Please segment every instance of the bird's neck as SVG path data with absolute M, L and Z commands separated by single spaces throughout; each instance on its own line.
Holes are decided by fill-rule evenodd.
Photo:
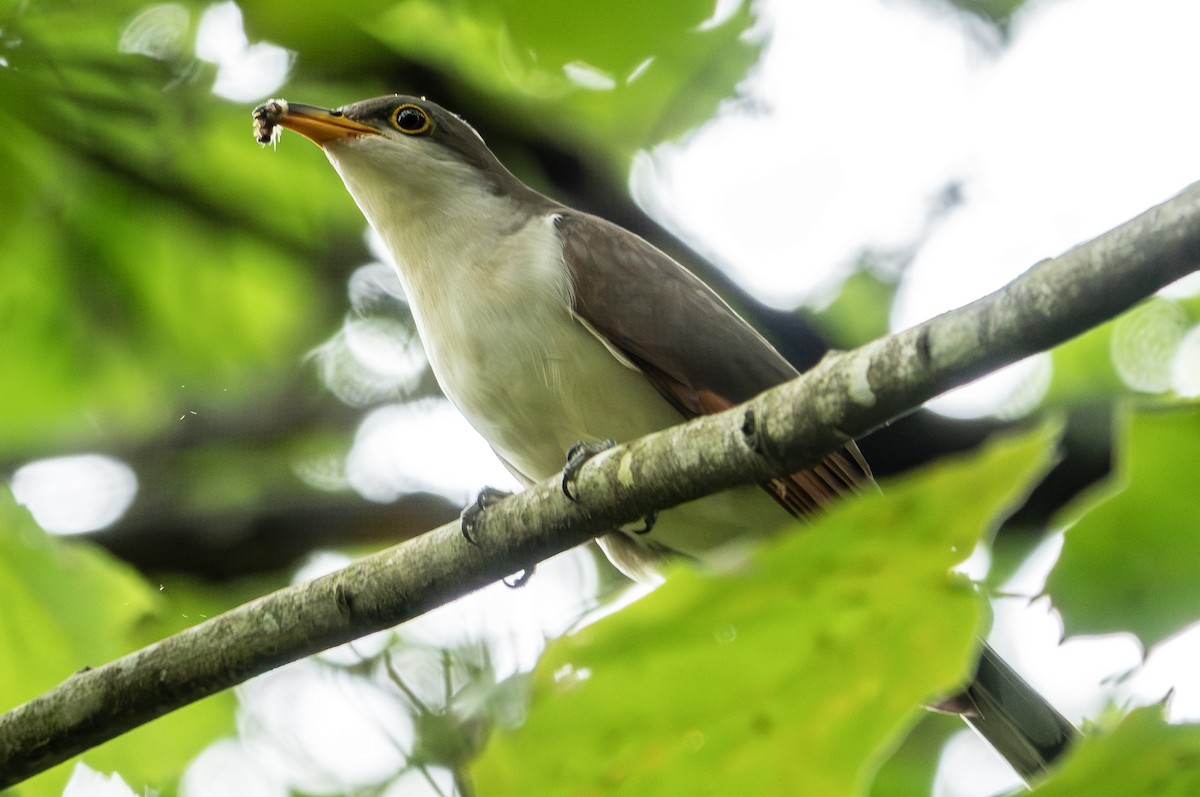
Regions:
M 544 214 L 483 178 L 479 173 L 462 163 L 419 160 L 393 164 L 384 162 L 373 163 L 360 157 L 341 159 L 331 152 L 330 157 L 363 213 L 391 251 L 410 301 L 420 306 L 447 292 L 485 286 L 496 279 L 496 253 L 504 249 L 506 241 Z M 510 268 L 521 268 L 521 263 L 509 263 Z
M 570 319 L 570 278 L 562 258 L 561 244 L 551 214 L 560 209 L 519 183 L 500 185 L 463 163 L 411 157 L 399 164 L 378 160 L 390 156 L 382 149 L 354 152 L 356 157 L 339 159 L 332 151 L 330 157 L 354 198 L 392 254 L 413 315 L 440 380 L 447 384 L 455 362 L 468 360 L 495 343 L 496 337 L 514 334 L 506 327 L 512 319 L 543 319 L 545 323 L 566 324 Z M 524 324 L 535 331 L 541 329 L 541 322 Z M 369 161 L 378 152 L 375 164 Z

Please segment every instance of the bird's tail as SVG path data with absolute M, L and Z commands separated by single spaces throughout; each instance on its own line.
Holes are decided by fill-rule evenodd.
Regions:
M 984 641 L 974 679 L 960 694 L 938 704 L 935 709 L 958 714 L 1002 755 L 1019 775 L 1028 782 L 1046 772 L 1054 763 L 1079 737 L 1079 732 L 1029 684 L 1020 676 Z

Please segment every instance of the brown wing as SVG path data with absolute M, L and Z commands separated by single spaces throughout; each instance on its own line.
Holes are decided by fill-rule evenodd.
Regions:
M 557 222 L 574 288 L 574 312 L 647 375 L 658 391 L 687 417 L 720 412 L 798 375 L 797 370 L 702 281 L 650 243 L 594 216 L 563 209 Z M 835 498 L 871 481 L 870 469 L 852 441 L 842 451 L 829 455 L 816 467 L 762 485 L 772 497 L 794 515 L 804 515 L 828 504 Z

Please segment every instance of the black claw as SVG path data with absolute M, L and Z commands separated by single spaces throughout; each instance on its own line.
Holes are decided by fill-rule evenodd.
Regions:
M 657 519 L 657 512 L 651 512 L 642 518 L 643 525 L 641 528 L 629 529 L 629 532 L 634 534 L 641 535 L 647 534 L 653 529 Z
M 513 581 L 503 580 L 504 585 L 512 589 L 518 589 L 526 585 L 536 571 L 536 565 L 531 565 L 523 570 Z
M 484 487 L 478 494 L 475 501 L 464 508 L 460 514 L 460 527 L 463 538 L 469 543 L 473 545 L 477 544 L 472 535 L 472 531 L 480 515 L 489 507 L 512 494 L 510 492 L 490 487 Z
M 598 454 L 615 446 L 615 441 L 609 439 L 597 443 L 577 442 L 568 450 L 566 464 L 563 470 L 561 486 L 565 496 L 573 502 L 578 502 L 578 496 L 572 493 L 571 486 L 583 464 Z

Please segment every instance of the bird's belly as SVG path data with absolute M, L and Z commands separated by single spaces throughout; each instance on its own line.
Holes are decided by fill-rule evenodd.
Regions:
M 431 363 L 444 392 L 501 457 L 531 480 L 542 480 L 563 469 L 567 450 L 577 442 L 626 441 L 680 422 L 683 418 L 640 373 L 621 362 L 564 308 L 525 308 L 520 318 L 494 319 L 490 327 L 466 340 L 464 334 L 435 336 L 438 343 L 430 352 Z M 458 345 L 455 352 L 444 351 L 447 345 Z
M 429 350 L 431 363 L 446 395 L 505 461 L 531 480 L 542 481 L 561 471 L 569 448 L 577 442 L 627 441 L 681 422 L 683 418 L 638 371 L 618 360 L 595 335 L 567 312 L 528 313 L 513 324 L 498 324 L 475 339 L 473 361 L 463 356 L 463 348 L 452 354 L 444 348 L 457 338 L 459 347 L 469 346 L 461 335 L 437 335 L 438 344 Z M 747 486 L 700 499 L 661 513 L 650 535 L 629 535 L 634 545 L 669 549 L 697 557 L 732 539 L 771 533 L 790 519 L 758 486 Z

